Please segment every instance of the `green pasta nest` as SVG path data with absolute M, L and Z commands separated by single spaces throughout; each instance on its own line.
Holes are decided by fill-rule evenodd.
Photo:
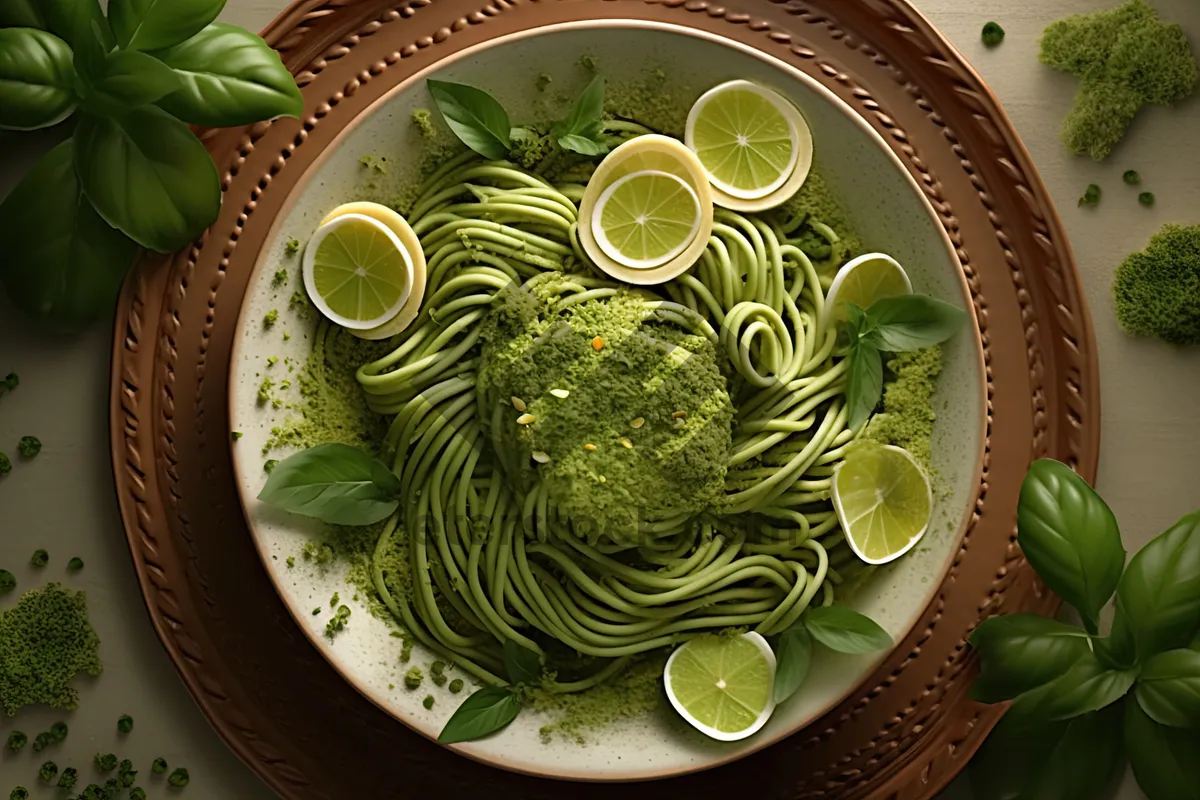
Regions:
M 707 338 L 657 314 L 654 295 L 609 287 L 592 291 L 593 299 L 561 300 L 560 291 L 570 286 L 572 277 L 552 272 L 504 292 L 485 324 L 477 390 L 481 418 L 511 484 L 523 497 L 545 498 L 567 518 L 576 534 L 593 542 L 601 535 L 615 541 L 631 541 L 641 523 L 688 518 L 717 505 L 722 495 L 731 442 L 733 408 L 715 347 Z

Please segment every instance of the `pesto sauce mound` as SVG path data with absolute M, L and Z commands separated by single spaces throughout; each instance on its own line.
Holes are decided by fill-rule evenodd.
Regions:
M 883 400 L 883 411 L 872 418 L 864 434 L 865 438 L 884 444 L 899 446 L 910 452 L 928 472 L 931 468 L 931 442 L 933 426 L 936 416 L 932 404 L 932 398 L 943 363 L 941 347 L 934 346 L 911 352 L 898 353 L 886 363 L 891 376 L 885 386 Z
M 559 511 L 569 518 L 577 535 L 593 539 L 600 534 L 625 542 L 636 533 L 638 521 L 693 515 L 716 505 L 722 494 L 731 437 L 733 409 L 714 346 L 705 338 L 654 318 L 643 294 L 623 289 L 613 296 L 556 308 L 557 286 L 571 278 L 553 272 L 503 293 L 485 324 L 477 390 L 481 418 L 497 456 L 517 492 L 526 496 L 543 487 Z

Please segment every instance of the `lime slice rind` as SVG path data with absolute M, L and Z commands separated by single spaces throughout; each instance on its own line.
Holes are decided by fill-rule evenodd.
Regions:
M 721 741 L 734 741 L 750 737 L 764 726 L 774 711 L 773 685 L 776 664 L 774 653 L 762 635 L 751 632 L 735 637 L 708 635 L 695 638 L 675 650 L 668 660 L 664 673 L 664 684 L 669 701 L 683 718 L 706 735 Z
M 303 272 L 305 286 L 311 300 L 324 316 L 350 330 L 367 331 L 378 327 L 397 317 L 411 296 L 415 271 L 411 254 L 394 231 L 380 220 L 363 214 L 348 213 L 327 221 L 318 228 L 305 250 Z
M 593 211 L 592 231 L 598 245 L 614 261 L 634 269 L 651 269 L 667 263 L 685 251 L 698 234 L 701 222 L 700 202 L 692 188 L 680 177 L 664 171 L 647 170 L 629 174 L 613 182 L 600 194 Z
M 697 155 L 707 172 L 712 185 L 722 194 L 739 201 L 759 201 L 775 193 L 788 183 L 803 160 L 805 177 L 811 160 L 811 136 L 806 123 L 797 108 L 779 93 L 745 80 L 736 80 L 720 84 L 702 95 L 690 110 L 685 129 L 685 142 Z
M 928 530 L 933 508 L 932 487 L 924 471 L 908 451 L 895 446 L 864 443 L 850 450 L 845 460 L 836 470 L 833 481 L 832 501 L 847 542 L 858 557 L 869 564 L 880 565 L 896 560 L 911 550 Z
M 826 319 L 833 323 L 845 321 L 848 317 L 847 303 L 852 302 L 864 309 L 869 308 L 875 301 L 887 297 L 913 293 L 911 281 L 902 266 L 892 257 L 882 253 L 869 253 L 857 257 L 843 265 L 836 274 L 826 295 Z

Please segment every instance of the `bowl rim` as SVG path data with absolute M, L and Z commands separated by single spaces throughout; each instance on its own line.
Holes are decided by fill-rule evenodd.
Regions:
M 237 430 L 235 396 L 238 390 L 237 374 L 247 336 L 248 299 L 264 268 L 263 256 L 268 243 L 274 242 L 301 194 L 328 159 L 362 123 L 373 116 L 400 94 L 445 67 L 485 51 L 537 37 L 573 30 L 604 28 L 652 30 L 705 41 L 741 52 L 774 68 L 818 94 L 852 122 L 881 150 L 910 185 L 957 270 L 954 274 L 972 324 L 967 326 L 978 377 L 978 443 L 972 485 L 980 485 L 987 442 L 987 387 L 986 366 L 977 313 L 958 253 L 926 193 L 885 138 L 859 113 L 819 81 L 777 57 L 740 41 L 680 24 L 633 18 L 607 18 L 566 21 L 518 31 L 474 44 L 434 62 L 397 83 L 350 120 L 299 177 L 273 219 L 248 281 L 248 288 L 237 313 L 226 384 L 226 410 L 230 430 Z M 350 664 L 334 653 L 325 640 L 306 625 L 306 615 L 283 589 L 249 506 L 256 498 L 232 450 L 230 456 L 240 509 L 270 584 L 304 637 L 346 683 L 392 719 L 439 746 L 483 764 L 526 776 L 587 783 L 622 783 L 673 778 L 713 769 L 745 758 L 802 731 L 859 690 L 896 648 L 882 652 L 862 669 L 862 677 L 841 695 L 830 698 L 806 720 L 769 736 L 755 735 L 733 750 L 682 768 L 631 771 L 616 775 L 596 775 L 576 769 L 550 768 L 494 756 L 476 741 L 442 746 L 436 732 L 396 715 L 388 701 L 352 676 Z M 970 524 L 977 493 L 971 492 L 934 580 L 930 580 L 918 609 L 895 643 L 898 648 L 936 597 Z

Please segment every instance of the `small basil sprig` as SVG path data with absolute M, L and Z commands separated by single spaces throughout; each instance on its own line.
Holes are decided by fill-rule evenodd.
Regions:
M 512 688 L 518 685 L 534 685 L 541 679 L 543 668 L 539 655 L 512 640 L 504 640 L 504 657 L 506 673 L 512 686 L 494 686 L 486 687 L 472 694 L 459 706 L 443 728 L 438 737 L 439 743 L 450 744 L 479 739 L 503 729 L 517 717 L 522 707 L 520 695 Z
M 5 0 L 0 6 L 0 129 L 30 130 L 50 126 L 79 111 L 81 118 L 73 140 L 49 153 L 0 206 L 0 283 L 16 306 L 54 330 L 78 331 L 109 309 L 138 246 L 169 253 L 195 240 L 218 216 L 221 196 L 216 166 L 184 122 L 220 127 L 303 113 L 303 98 L 277 53 L 253 33 L 214 22 L 226 0 L 110 0 L 107 19 L 97 0 Z
M 956 332 L 966 318 L 965 312 L 949 303 L 921 294 L 910 294 L 880 299 L 864 310 L 852 302 L 847 304 L 848 318 L 842 332 L 849 348 L 849 366 L 846 391 L 849 427 L 856 431 L 865 423 L 880 401 L 883 387 L 883 353 L 911 351 L 938 344 L 947 340 Z
M 1008 800 L 1016 796 L 1093 800 L 1124 770 L 1126 754 L 1141 788 L 1151 800 L 1200 799 L 1200 603 L 1200 512 L 1189 514 L 1134 555 L 1127 567 L 1115 521 L 1101 499 L 1064 465 L 1039 460 L 1032 467 L 1022 488 L 1018 510 L 1019 543 L 1047 585 L 1078 607 L 1088 631 L 1026 614 L 992 618 L 980 624 L 970 641 L 981 656 L 981 670 L 971 695 L 984 702 L 1013 701 L 1013 705 L 970 767 L 979 800 Z M 1110 635 L 1098 635 L 1098 614 L 1115 590 L 1117 609 Z
M 434 102 L 454 134 L 473 151 L 491 160 L 502 160 L 508 157 L 511 147 L 511 126 L 508 114 L 500 103 L 488 92 L 469 85 L 428 79 L 427 85 Z
M 316 446 L 292 455 L 276 464 L 259 496 L 261 501 L 289 512 L 316 518 L 329 523 L 352 526 L 370 525 L 387 518 L 398 508 L 401 485 L 399 480 L 386 465 L 359 449 L 342 444 L 333 443 Z
M 856 655 L 886 650 L 894 646 L 891 637 L 873 620 L 844 605 L 812 607 L 791 626 L 776 637 L 773 648 L 776 659 L 776 670 L 773 694 L 776 703 L 782 702 L 793 695 L 807 677 L 811 664 L 814 640 L 837 652 Z
M 608 151 L 608 145 L 603 141 L 605 84 L 604 77 L 596 75 L 574 104 L 566 120 L 554 125 L 551 130 L 551 137 L 562 149 L 588 156 L 602 155 Z

